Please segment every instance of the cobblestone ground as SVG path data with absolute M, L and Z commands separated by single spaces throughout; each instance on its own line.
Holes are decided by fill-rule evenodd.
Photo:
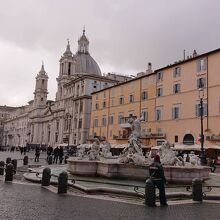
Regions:
M 219 219 L 220 211 L 220 204 L 209 203 L 197 204 L 190 204 L 174 205 L 166 207 L 160 207 L 150 208 L 143 205 L 136 205 L 128 204 L 112 201 L 107 201 L 96 199 L 87 198 L 68 195 L 59 195 L 51 192 L 46 189 L 42 188 L 38 185 L 28 185 L 12 183 L 6 183 L 0 182 L 0 218 L 3 220 L 65 220 L 71 219 L 78 220 L 131 220 L 146 220 L 150 219 L 171 220 L 183 220 L 199 219 L 203 220 L 210 219 L 215 220 Z

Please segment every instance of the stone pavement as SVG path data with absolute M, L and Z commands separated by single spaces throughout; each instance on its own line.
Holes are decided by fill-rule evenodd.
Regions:
M 143 204 L 143 200 L 135 201 L 134 198 L 128 199 L 117 197 L 90 195 L 68 191 L 68 195 L 56 195 L 57 189 L 52 186 L 49 187 L 50 190 L 43 188 L 39 185 L 17 182 L 16 178 L 13 183 L 4 183 L 3 179 L 0 179 L 0 219 L 3 220 L 33 220 L 37 219 L 42 220 L 56 220 L 67 219 L 85 220 L 89 219 L 93 220 L 106 219 L 112 220 L 117 219 L 123 220 L 160 219 L 179 220 L 184 219 L 189 220 L 198 218 L 201 219 L 219 219 L 220 211 L 220 202 L 215 201 L 203 202 L 202 204 L 194 203 L 190 200 L 180 201 L 168 201 L 169 206 L 165 208 L 161 207 L 151 208 L 147 207 Z M 23 159 L 19 152 L 12 153 L 8 152 L 0 152 L 0 160 L 5 160 L 5 158 L 9 156 L 13 159 Z M 39 163 L 35 163 L 32 159 L 30 163 L 34 165 L 45 165 L 46 163 L 45 159 L 41 159 Z M 34 158 L 34 152 L 28 153 L 29 158 Z M 44 152 L 41 157 L 46 158 L 46 154 Z
M 59 195 L 37 185 L 9 183 L 0 182 L 0 216 L 1 220 L 60 220 L 64 219 L 67 220 L 71 219 L 78 220 L 132 220 L 146 220 L 150 219 L 177 220 L 188 220 L 199 219 L 203 220 L 210 219 L 215 220 L 219 219 L 220 213 L 220 203 L 201 203 L 171 205 L 167 207 L 160 207 L 150 208 L 143 205 L 128 204 L 120 202 L 103 200 L 69 195 Z

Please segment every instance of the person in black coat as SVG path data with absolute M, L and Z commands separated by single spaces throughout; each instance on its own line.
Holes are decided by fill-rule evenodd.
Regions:
M 56 163 L 57 165 L 57 162 L 59 154 L 59 150 L 58 145 L 54 150 L 53 152 L 54 156 L 53 163 Z
M 35 149 L 35 162 L 39 162 L 40 152 L 40 147 L 37 146 Z
M 51 154 L 52 156 L 53 148 L 49 145 L 47 149 L 47 162 L 49 157 Z
M 58 150 L 60 164 L 62 164 L 63 156 L 64 155 L 63 148 L 64 147 L 60 146 L 59 151 Z
M 164 171 L 160 161 L 160 156 L 158 155 L 157 154 L 154 158 L 154 162 L 150 165 L 149 170 L 150 177 L 155 187 L 156 186 L 159 190 L 159 197 L 161 206 L 165 206 L 169 205 L 167 203 L 165 192 L 165 187 L 166 179 L 164 175 Z

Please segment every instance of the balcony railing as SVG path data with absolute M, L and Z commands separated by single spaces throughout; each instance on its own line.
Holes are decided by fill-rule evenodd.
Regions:
M 141 137 L 139 138 L 144 139 L 159 139 L 164 138 L 166 137 L 165 133 L 148 133 L 150 134 L 141 135 Z M 129 138 L 129 135 L 113 135 L 113 139 L 116 140 L 125 140 Z
M 209 141 L 220 141 L 220 135 L 213 135 L 209 136 L 206 136 L 206 140 Z

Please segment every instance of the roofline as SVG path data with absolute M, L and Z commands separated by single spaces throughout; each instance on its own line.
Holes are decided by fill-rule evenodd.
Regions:
M 129 83 L 133 81 L 138 80 L 143 78 L 148 77 L 152 75 L 156 74 L 156 72 L 154 72 L 152 73 L 138 77 L 134 78 L 124 82 L 118 83 L 112 86 L 99 90 L 92 93 L 91 92 L 92 95 L 97 93 L 100 92 L 105 91 L 103 90 L 111 89 L 111 88 L 123 85 L 127 83 Z
M 135 78 L 127 81 L 125 82 L 119 83 L 115 85 L 105 88 L 101 90 L 96 91 L 90 94 L 92 94 L 92 95 L 105 90 L 110 89 L 114 87 L 116 87 L 127 83 L 130 82 L 153 75 L 160 71 L 180 65 L 184 63 L 191 62 L 189 61 L 195 60 L 202 57 L 212 54 L 219 52 L 220 52 L 220 48 L 217 48 L 217 49 L 204 53 L 200 55 L 198 55 L 194 57 L 181 61 L 177 63 L 172 64 L 168 66 L 157 69 L 152 73 L 138 77 Z
M 217 49 L 204 53 L 188 59 L 183 60 L 179 62 L 169 65 L 165 67 L 160 68 L 154 71 L 157 72 L 170 68 L 171 68 L 175 66 L 182 65 L 180 64 L 186 63 L 190 61 L 192 61 L 205 56 L 219 52 L 220 52 L 220 48 L 217 48 Z
M 79 81 L 82 79 L 86 79 L 90 78 L 88 79 L 94 79 L 92 78 L 103 80 L 105 81 L 114 83 L 115 81 L 115 83 L 119 81 L 112 79 L 111 79 L 104 76 L 95 75 L 94 73 L 94 75 L 88 74 L 80 74 L 82 75 L 78 74 L 81 76 L 79 76 L 76 78 L 75 78 L 64 84 L 64 87 L 68 87 L 67 86 L 71 85 L 71 83 Z

